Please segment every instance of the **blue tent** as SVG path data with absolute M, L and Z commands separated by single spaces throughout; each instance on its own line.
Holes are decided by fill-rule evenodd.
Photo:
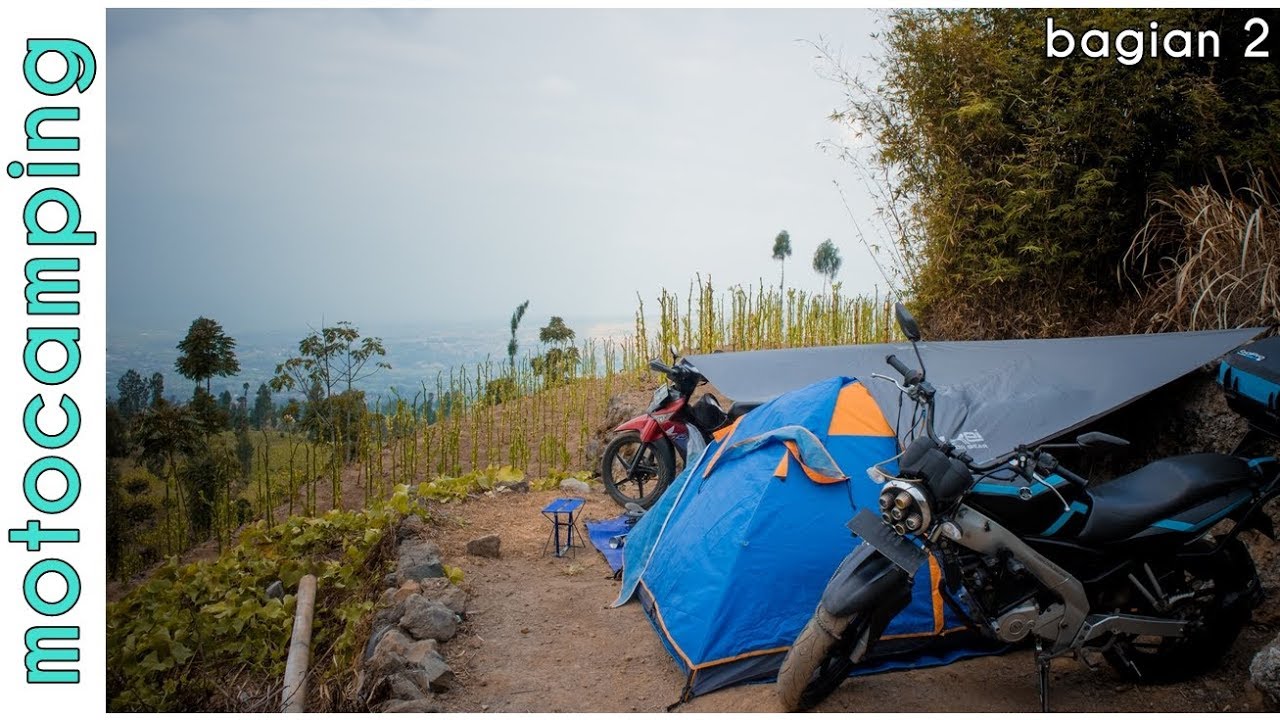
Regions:
M 811 616 L 829 577 L 858 542 L 845 525 L 859 507 L 875 508 L 879 488 L 866 476 L 865 469 L 898 453 L 894 432 L 866 388 L 857 380 L 837 377 L 782 395 L 739 419 L 686 468 L 630 533 L 625 547 L 623 585 L 617 605 L 638 597 L 665 646 L 688 676 L 684 698 L 738 683 L 773 678 L 789 646 Z M 974 635 L 966 631 L 938 591 L 940 570 L 932 558 L 915 577 L 912 602 L 891 624 L 877 650 L 878 661 L 859 671 L 914 667 L 950 661 L 960 653 L 980 651 Z

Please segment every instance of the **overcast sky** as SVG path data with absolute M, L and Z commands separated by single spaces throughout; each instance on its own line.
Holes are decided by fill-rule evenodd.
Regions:
M 108 10 L 108 323 L 114 329 L 182 329 L 201 313 L 239 330 L 294 328 L 325 319 L 350 319 L 363 327 L 456 321 L 504 325 L 516 303 L 531 299 L 530 316 L 629 316 L 639 291 L 653 313 L 660 287 L 685 291 L 695 272 L 710 273 L 718 286 L 778 281 L 778 265 L 769 258 L 774 234 L 789 229 L 795 253 L 787 268 L 788 286 L 821 288 L 809 264 L 816 245 L 830 236 L 845 256 L 839 279 L 856 291 L 882 284 L 832 184 L 839 179 L 864 230 L 873 211 L 852 170 L 817 146 L 846 132 L 826 119 L 841 101 L 840 87 L 821 76 L 813 48 L 800 41 L 824 38 L 852 63 L 872 52 L 876 18 L 868 11 L 218 11 Z

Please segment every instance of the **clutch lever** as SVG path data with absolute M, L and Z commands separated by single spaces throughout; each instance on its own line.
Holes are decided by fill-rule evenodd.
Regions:
M 910 395 L 909 389 L 896 379 L 890 376 L 873 372 L 870 377 L 881 379 L 889 382 L 895 385 L 901 393 Z

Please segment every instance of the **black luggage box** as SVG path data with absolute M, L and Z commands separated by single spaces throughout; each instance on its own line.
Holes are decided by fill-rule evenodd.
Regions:
M 1219 367 L 1218 382 L 1222 385 L 1228 405 L 1231 409 L 1248 419 L 1253 426 L 1280 439 L 1280 337 L 1271 337 L 1246 345 L 1225 357 Z

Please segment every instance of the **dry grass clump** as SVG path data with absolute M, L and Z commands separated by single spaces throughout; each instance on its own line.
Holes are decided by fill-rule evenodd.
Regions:
M 1146 288 L 1133 321 L 1135 331 L 1190 330 L 1280 324 L 1280 181 L 1274 169 L 1254 169 L 1246 183 L 1225 193 L 1209 185 L 1177 190 L 1152 202 L 1154 211 L 1135 238 L 1122 263 L 1120 275 L 1136 289 Z

